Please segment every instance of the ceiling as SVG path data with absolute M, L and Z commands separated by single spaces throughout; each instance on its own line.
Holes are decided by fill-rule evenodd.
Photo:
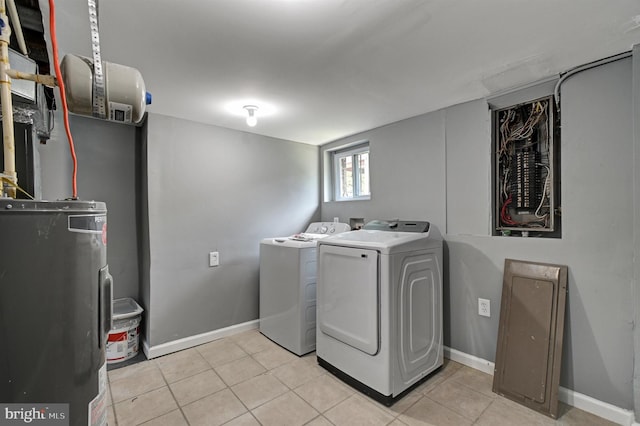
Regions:
M 98 2 L 102 60 L 138 68 L 154 101 L 147 111 L 298 142 L 318 145 L 379 126 L 546 78 L 588 62 L 629 50 L 640 41 L 640 2 L 634 0 L 227 0 L 108 0 Z M 60 54 L 70 53 L 91 56 L 87 0 L 56 1 L 57 32 Z M 231 104 L 259 104 L 258 125 L 252 128 L 226 108 Z M 40 0 L 43 15 L 48 18 L 48 2 Z

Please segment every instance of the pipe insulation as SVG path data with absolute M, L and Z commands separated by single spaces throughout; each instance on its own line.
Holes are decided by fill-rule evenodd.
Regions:
M 11 69 L 6 70 L 8 76 L 15 79 L 26 80 L 32 81 L 52 88 L 57 85 L 56 78 L 50 75 L 35 74 L 27 73 Z

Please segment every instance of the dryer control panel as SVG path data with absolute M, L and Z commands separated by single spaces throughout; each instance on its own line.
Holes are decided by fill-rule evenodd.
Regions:
M 374 220 L 367 223 L 362 229 L 369 230 L 389 231 L 398 232 L 408 232 L 425 233 L 429 231 L 430 223 L 426 221 L 412 221 L 390 220 L 392 221 L 384 220 Z

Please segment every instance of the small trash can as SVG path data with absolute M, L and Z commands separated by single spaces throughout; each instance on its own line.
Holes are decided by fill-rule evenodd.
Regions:
M 134 357 L 138 354 L 139 348 L 139 337 L 141 317 L 143 310 L 132 297 L 113 300 L 113 322 L 111 331 L 109 333 L 106 348 L 106 353 L 107 363 L 111 364 L 125 361 Z

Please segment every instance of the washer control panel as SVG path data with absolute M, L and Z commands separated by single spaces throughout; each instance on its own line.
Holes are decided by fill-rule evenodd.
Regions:
M 309 225 L 305 233 L 318 234 L 326 234 L 330 235 L 349 231 L 351 230 L 350 225 L 344 223 L 334 222 L 314 222 Z

